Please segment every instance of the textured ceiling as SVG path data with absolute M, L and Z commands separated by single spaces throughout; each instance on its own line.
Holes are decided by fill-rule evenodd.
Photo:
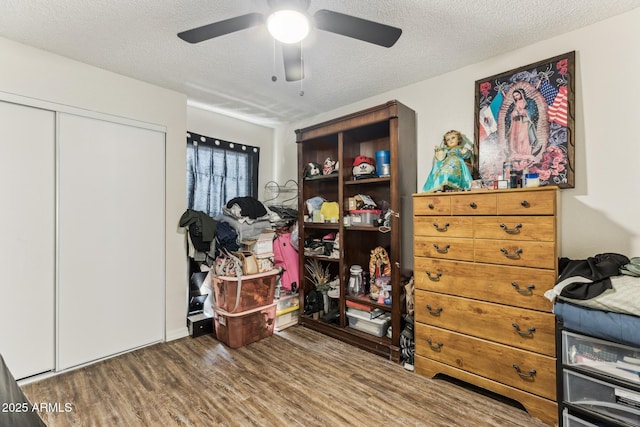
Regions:
M 306 77 L 302 82 L 285 82 L 281 54 L 262 25 L 196 44 L 185 43 L 176 36 L 178 32 L 251 12 L 268 13 L 268 0 L 0 0 L 0 36 L 124 75 L 187 94 L 190 103 L 262 124 L 287 123 L 340 107 L 374 95 L 411 84 L 596 22 L 640 6 L 640 0 L 352 0 L 311 0 L 309 10 L 311 16 L 317 9 L 327 9 L 402 28 L 403 32 L 395 47 L 386 48 L 322 31 L 313 31 L 303 47 Z

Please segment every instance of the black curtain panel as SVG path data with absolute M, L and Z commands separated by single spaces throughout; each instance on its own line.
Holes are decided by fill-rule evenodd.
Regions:
M 187 183 L 187 209 L 205 212 L 212 217 L 222 213 L 222 208 L 228 200 L 238 197 L 250 196 L 257 198 L 258 192 L 258 172 L 260 148 L 244 144 L 240 144 L 198 134 L 191 132 L 187 132 L 187 161 L 186 165 Z

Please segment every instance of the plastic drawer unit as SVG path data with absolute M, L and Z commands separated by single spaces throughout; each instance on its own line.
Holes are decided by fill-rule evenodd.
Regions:
M 569 370 L 563 370 L 564 398 L 567 403 L 591 413 L 615 420 L 628 425 L 640 425 L 640 392 L 629 389 L 606 382 Z

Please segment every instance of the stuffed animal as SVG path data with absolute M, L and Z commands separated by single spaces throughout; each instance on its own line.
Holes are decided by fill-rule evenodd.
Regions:
M 369 157 L 365 156 L 357 156 L 353 163 L 353 173 L 354 179 L 361 179 L 365 178 L 376 177 L 375 168 L 375 163 L 373 159 Z
M 306 178 L 310 178 L 315 177 L 320 175 L 321 173 L 320 165 L 318 163 L 312 162 L 308 162 L 310 163 L 307 163 L 304 169 L 304 177 Z
M 322 171 L 323 175 L 329 175 L 333 173 L 337 173 L 337 169 L 338 165 L 337 161 L 332 161 L 331 157 L 327 157 L 323 164 L 323 169 Z

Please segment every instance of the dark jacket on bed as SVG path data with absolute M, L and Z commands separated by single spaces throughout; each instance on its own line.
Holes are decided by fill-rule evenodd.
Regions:
M 563 286 L 560 295 L 564 297 L 583 300 L 593 298 L 612 288 L 610 277 L 619 275 L 619 268 L 629 263 L 629 259 L 623 255 L 615 253 L 600 254 L 581 260 L 571 260 L 567 258 L 561 258 L 559 261 L 559 270 L 560 274 L 556 282 L 556 286 Z

